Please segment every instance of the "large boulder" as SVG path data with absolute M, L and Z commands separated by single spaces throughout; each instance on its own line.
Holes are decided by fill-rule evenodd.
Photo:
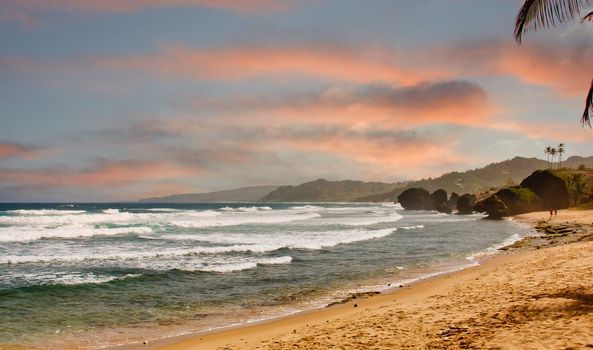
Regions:
M 487 213 L 488 215 L 487 219 L 502 219 L 503 217 L 511 215 L 511 211 L 501 199 L 495 194 L 477 203 L 476 202 L 475 210 L 479 212 Z
M 537 195 L 541 200 L 541 206 L 540 210 L 559 209 L 563 209 L 568 207 L 570 203 L 570 199 L 566 181 L 562 178 L 554 174 L 548 170 L 537 170 L 521 182 L 520 186 L 529 189 Z
M 457 202 L 460 197 L 456 192 L 452 192 L 450 197 L 448 201 L 448 204 L 450 208 L 455 209 L 457 208 Z
M 430 194 L 426 189 L 422 188 L 410 188 L 401 193 L 397 198 L 397 201 L 401 204 L 404 209 L 409 210 L 425 210 L 433 208 L 433 202 L 432 198 Z
M 511 215 L 515 215 L 529 212 L 542 210 L 542 201 L 540 197 L 528 188 L 517 186 L 501 189 L 495 194 L 508 208 Z
M 443 189 L 438 189 L 431 194 L 432 202 L 432 207 L 434 208 L 426 208 L 429 209 L 437 209 L 437 211 L 440 206 L 441 208 L 443 204 L 447 204 L 448 197 L 447 192 Z
M 456 205 L 458 210 L 458 214 L 463 215 L 468 215 L 473 213 L 474 212 L 474 208 L 476 204 L 477 198 L 474 194 L 466 193 L 461 196 L 457 201 Z

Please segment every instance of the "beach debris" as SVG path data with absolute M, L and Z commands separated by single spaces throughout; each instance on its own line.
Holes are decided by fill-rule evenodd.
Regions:
M 366 292 L 352 293 L 350 294 L 345 298 L 339 301 L 333 302 L 327 305 L 326 307 L 330 307 L 335 305 L 344 304 L 356 299 L 365 299 L 371 297 L 375 295 L 381 294 L 380 292 L 372 291 L 368 292 Z

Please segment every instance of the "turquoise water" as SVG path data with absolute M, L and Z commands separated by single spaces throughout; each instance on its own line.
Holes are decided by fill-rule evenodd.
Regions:
M 0 343 L 33 344 L 57 349 L 64 345 L 87 348 L 145 340 L 147 333 L 164 336 L 214 328 L 289 313 L 311 307 L 320 307 L 345 296 L 349 291 L 385 288 L 388 283 L 400 283 L 433 273 L 475 264 L 474 256 L 491 251 L 528 233 L 526 229 L 508 221 L 485 221 L 479 215 L 467 216 L 447 215 L 433 212 L 407 211 L 390 204 L 226 204 L 17 204 L 0 204 Z M 82 332 L 88 339 L 85 343 L 79 336 Z

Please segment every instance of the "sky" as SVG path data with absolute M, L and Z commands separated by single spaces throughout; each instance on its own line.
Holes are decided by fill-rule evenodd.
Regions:
M 593 23 L 573 23 L 526 35 L 521 46 L 513 41 L 513 23 L 521 0 L 293 0 L 1 0 L 0 11 L 0 201 L 59 202 L 127 200 L 178 193 L 204 192 L 255 185 L 297 184 L 319 178 L 393 182 L 439 176 L 445 172 L 471 169 L 517 156 L 545 158 L 543 148 L 563 142 L 569 155 L 593 155 L 593 131 L 578 124 L 593 71 Z

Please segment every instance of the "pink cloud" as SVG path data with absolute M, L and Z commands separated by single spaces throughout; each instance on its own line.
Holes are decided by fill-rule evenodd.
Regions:
M 590 46 L 580 47 L 559 47 L 555 48 L 539 46 L 523 46 L 521 47 L 503 47 L 493 66 L 494 70 L 499 73 L 513 75 L 528 84 L 547 86 L 567 96 L 579 96 L 584 94 L 589 86 L 593 72 L 593 50 Z
M 234 48 L 210 50 L 200 49 L 191 49 L 180 46 L 166 46 L 161 53 L 122 57 L 96 57 L 90 60 L 100 66 L 116 69 L 156 72 L 165 76 L 188 79 L 219 79 L 236 80 L 262 76 L 297 77 L 304 75 L 358 82 L 373 82 L 380 81 L 408 85 L 449 76 L 446 70 L 427 67 L 418 69 L 400 63 L 396 57 L 372 49 L 358 50 L 334 47 L 326 47 Z
M 38 157 L 43 151 L 41 148 L 37 147 L 30 146 L 7 142 L 0 142 L 0 159 L 7 158 L 22 158 L 33 159 Z
M 472 160 L 457 153 L 454 146 L 454 142 L 431 142 L 425 139 L 411 142 L 404 142 L 369 139 L 327 138 L 322 138 L 314 141 L 293 139 L 289 140 L 279 140 L 279 144 L 288 146 L 295 149 L 328 154 L 375 166 L 389 165 L 417 169 L 424 169 L 428 165 L 456 163 L 466 163 Z
M 559 42 L 535 43 L 518 45 L 504 41 L 494 41 L 472 45 L 449 47 L 445 48 L 441 47 L 428 48 L 424 50 L 424 54 L 416 54 L 418 64 L 432 64 L 426 57 L 440 56 L 442 61 L 434 63 L 439 67 L 452 71 L 460 80 L 464 77 L 513 76 L 525 84 L 549 87 L 563 96 L 569 97 L 580 96 L 589 86 L 591 79 L 590 73 L 593 72 L 593 50 L 588 42 L 567 42 Z
M 400 88 L 393 87 L 389 85 L 359 85 L 342 87 L 338 86 L 319 91 L 273 97 L 251 96 L 235 96 L 224 99 L 199 99 L 195 101 L 197 109 L 211 111 L 220 121 L 224 120 L 231 125 L 243 122 L 248 125 L 255 122 L 268 125 L 284 125 L 292 123 L 326 123 L 342 125 L 381 125 L 387 127 L 406 127 L 448 123 L 468 125 L 482 125 L 488 122 L 489 118 L 502 109 L 490 102 L 485 91 L 478 85 L 462 81 L 445 81 L 447 82 L 426 83 Z
M 11 169 L 0 169 L 0 181 L 15 185 L 29 185 L 49 187 L 118 187 L 134 183 L 187 177 L 200 173 L 202 169 L 192 166 L 183 166 L 161 161 L 123 161 L 115 162 L 103 161 L 91 167 L 83 169 L 57 168 L 50 168 L 35 170 Z

